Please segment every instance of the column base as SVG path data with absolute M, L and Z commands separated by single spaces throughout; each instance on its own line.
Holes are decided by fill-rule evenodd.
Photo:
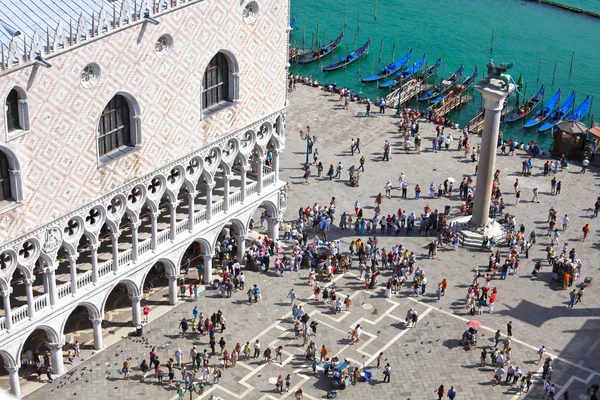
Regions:
M 504 227 L 493 219 L 489 219 L 488 223 L 484 226 L 476 226 L 472 224 L 472 216 L 463 216 L 455 218 L 449 220 L 448 223 L 452 232 L 458 234 L 461 246 L 473 249 L 483 249 L 482 244 L 485 237 L 489 239 L 493 238 L 496 242 L 496 246 L 506 243 L 506 233 Z M 489 243 L 487 248 L 489 251 Z

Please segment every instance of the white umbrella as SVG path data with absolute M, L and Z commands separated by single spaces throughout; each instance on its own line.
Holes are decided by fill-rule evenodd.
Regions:
M 451 177 L 449 177 L 447 178 L 448 182 L 453 183 L 455 183 L 455 179 Z

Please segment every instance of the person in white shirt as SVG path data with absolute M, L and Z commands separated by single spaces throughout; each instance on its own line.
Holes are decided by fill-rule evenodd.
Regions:
M 563 219 L 563 231 L 567 229 L 569 223 L 569 219 L 567 215 L 566 213 Z

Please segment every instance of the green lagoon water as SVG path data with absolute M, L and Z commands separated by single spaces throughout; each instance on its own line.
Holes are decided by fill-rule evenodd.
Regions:
M 347 17 L 344 40 L 333 56 L 334 62 L 354 47 L 355 35 L 357 48 L 371 36 L 371 46 L 368 57 L 363 56 L 359 65 L 358 61 L 344 69 L 323 74 L 321 67 L 331 62 L 331 57 L 303 66 L 292 64 L 291 70 L 302 75 L 311 75 L 322 84 L 336 82 L 372 99 L 390 92 L 378 89 L 376 84 L 362 84 L 359 77 L 369 75 L 391 61 L 393 43 L 396 43 L 395 59 L 400 59 L 409 47 L 413 48 L 413 63 L 426 51 L 430 65 L 440 56 L 445 61 L 444 77 L 453 72 L 463 63 L 465 67 L 465 75 L 470 75 L 477 64 L 481 74 L 486 74 L 485 65 L 491 57 L 497 62 L 515 62 L 515 67 L 509 72 L 516 81 L 521 73 L 527 85 L 527 98 L 534 94 L 545 82 L 547 99 L 560 87 L 563 93 L 563 101 L 573 89 L 577 92 L 576 107 L 588 94 L 596 97 L 591 112 L 583 121 L 589 125 L 591 115 L 597 110 L 596 120 L 600 119 L 600 20 L 540 4 L 527 2 L 523 6 L 519 0 L 423 0 L 410 2 L 394 0 L 377 0 L 377 19 L 374 21 L 374 0 L 292 0 L 292 17 L 296 17 L 297 25 L 291 36 L 291 44 L 302 47 L 304 26 L 306 22 L 305 47 L 309 47 L 318 22 L 320 42 L 324 40 L 324 29 L 328 41 L 337 36 Z M 523 141 L 536 140 L 547 148 L 552 141 L 550 133 L 539 134 L 534 130 L 523 131 L 520 123 L 513 125 L 505 125 L 501 127 L 506 137 Z M 449 117 L 462 125 L 478 113 L 481 107 L 481 98 L 477 92 L 474 100 Z M 600 0 L 564 0 L 564 4 L 600 13 Z M 573 51 L 575 55 L 572 74 L 568 74 Z M 382 58 L 379 62 L 380 44 L 383 37 Z M 540 78 L 537 82 L 540 57 L 542 60 Z M 554 86 L 552 80 L 555 63 L 557 64 Z M 441 80 L 442 66 L 438 71 L 437 82 Z M 493 51 L 490 51 L 493 29 L 494 33 Z M 360 12 L 360 26 L 358 30 L 358 16 Z

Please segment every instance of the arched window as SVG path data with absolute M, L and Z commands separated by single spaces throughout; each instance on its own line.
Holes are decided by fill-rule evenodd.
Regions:
M 136 115 L 135 107 L 128 98 L 117 93 L 106 106 L 101 115 L 98 126 L 98 151 L 101 162 L 106 162 L 119 157 L 133 150 L 136 145 L 140 143 L 139 134 L 139 116 Z
M 25 91 L 16 87 L 11 90 L 6 98 L 5 108 L 6 131 L 10 137 L 12 135 L 23 133 L 29 131 L 28 110 L 26 95 Z
M 10 168 L 9 161 L 7 156 L 4 152 L 0 151 L 0 202 L 12 200 L 12 196 L 10 176 Z
M 205 71 L 203 80 L 202 103 L 202 109 L 204 113 L 217 111 L 222 108 L 237 100 L 239 87 L 237 68 L 235 61 L 228 55 L 222 52 L 218 52 L 211 60 Z

